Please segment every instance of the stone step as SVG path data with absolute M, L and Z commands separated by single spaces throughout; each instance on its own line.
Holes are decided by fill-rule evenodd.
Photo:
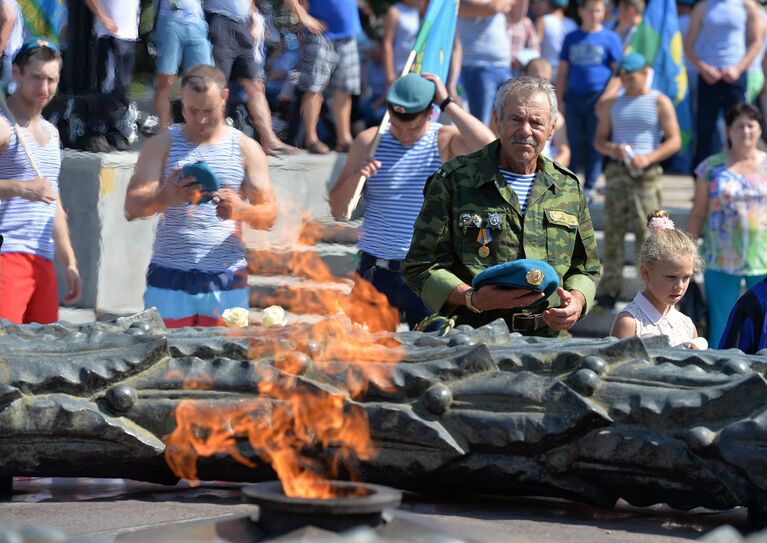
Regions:
M 308 278 L 320 281 L 332 281 L 339 277 L 348 277 L 356 268 L 356 260 L 357 250 L 355 245 L 321 242 L 313 245 L 302 244 L 264 249 L 250 249 L 246 251 L 249 273 L 255 275 L 278 275 Z
M 328 315 L 336 312 L 339 304 L 344 302 L 351 292 L 352 283 L 351 279 L 338 279 L 334 281 L 317 281 L 295 277 L 279 276 L 262 276 L 250 275 L 248 281 L 250 292 L 250 308 L 265 308 L 271 305 L 281 305 L 285 310 L 298 314 L 307 314 Z

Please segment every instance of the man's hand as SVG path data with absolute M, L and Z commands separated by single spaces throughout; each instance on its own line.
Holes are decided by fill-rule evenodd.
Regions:
M 611 154 L 611 158 L 618 161 L 623 162 L 629 157 L 626 150 L 626 146 L 623 144 L 617 144 L 614 148 Z
M 650 166 L 651 164 L 650 160 L 649 160 L 647 155 L 635 155 L 631 162 L 632 168 L 639 170 L 643 170 Z
M 718 69 L 703 62 L 701 62 L 699 73 L 704 80 L 707 84 L 712 85 L 718 82 L 722 77 L 722 72 Z
M 224 188 L 215 193 L 214 201 L 216 204 L 216 215 L 222 220 L 242 220 L 244 208 L 248 205 L 243 199 L 239 192 L 229 188 Z
M 585 298 L 581 292 L 574 290 L 569 292 L 560 287 L 556 290 L 562 304 L 557 308 L 551 308 L 543 312 L 544 321 L 549 328 L 553 330 L 566 330 L 572 327 L 576 323 L 582 312 L 585 305 Z
M 357 178 L 361 177 L 365 177 L 367 179 L 375 175 L 382 165 L 380 161 L 374 159 L 371 157 L 367 156 L 361 160 L 360 160 L 356 168 L 359 174 Z
M 488 285 L 476 289 L 472 297 L 472 303 L 477 309 L 486 310 L 509 309 L 528 306 L 544 297 L 543 293 L 530 290 L 495 286 L 496 285 Z
M 433 103 L 439 106 L 448 96 L 448 92 L 446 87 L 444 84 L 436 74 L 426 73 L 422 73 L 421 75 L 423 78 L 433 82 L 435 86 L 435 93 Z
M 506 13 L 510 12 L 513 7 L 515 3 L 515 0 L 491 0 L 490 4 L 494 10 L 498 13 Z
M 721 69 L 721 78 L 724 82 L 729 83 L 733 83 L 739 79 L 742 73 L 736 66 L 728 66 Z
M 306 16 L 300 21 L 307 30 L 313 34 L 320 35 L 324 33 L 327 29 L 326 24 L 310 15 L 306 14 Z
M 67 294 L 62 300 L 66 305 L 74 302 L 80 298 L 82 290 L 82 284 L 77 265 L 67 267 L 63 271 L 63 275 L 67 285 L 68 290 Z
M 105 16 L 101 21 L 103 25 L 108 32 L 113 35 L 118 32 L 118 27 L 116 23 L 110 18 Z
M 190 176 L 181 179 L 181 169 L 176 168 L 166 180 L 161 190 L 160 194 L 165 204 L 169 207 L 198 201 L 202 198 L 201 187 L 194 177 Z
M 35 178 L 35 179 L 18 183 L 18 196 L 31 201 L 39 201 L 48 204 L 54 203 L 57 198 L 53 195 L 51 183 L 45 178 Z

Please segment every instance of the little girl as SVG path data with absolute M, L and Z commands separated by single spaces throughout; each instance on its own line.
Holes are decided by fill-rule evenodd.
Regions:
M 643 292 L 638 292 L 631 303 L 616 316 L 610 335 L 620 338 L 635 336 L 646 337 L 664 335 L 668 337 L 671 345 L 705 350 L 708 346 L 705 338 L 699 337 L 696 328 L 690 318 L 676 310 L 674 306 L 681 300 L 694 273 L 699 269 L 701 264 L 696 244 L 686 233 L 676 229 L 667 211 L 655 210 L 648 217 L 648 227 L 650 235 L 643 244 L 640 253 L 640 274 L 645 286 Z

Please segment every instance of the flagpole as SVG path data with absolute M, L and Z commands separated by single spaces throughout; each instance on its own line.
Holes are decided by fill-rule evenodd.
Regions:
M 343 220 L 349 220 L 352 214 L 355 210 L 361 198 L 362 192 L 366 178 L 365 176 L 360 176 L 351 199 L 343 215 Z M 372 158 L 374 156 L 383 134 L 389 122 L 389 112 L 388 106 L 370 146 L 368 156 Z M 409 54 L 400 77 L 407 75 L 409 73 L 416 56 L 416 49 L 414 48 Z

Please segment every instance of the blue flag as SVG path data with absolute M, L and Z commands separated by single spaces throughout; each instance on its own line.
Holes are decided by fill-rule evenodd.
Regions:
M 682 145 L 680 153 L 684 153 L 689 150 L 692 134 L 692 119 L 687 74 L 684 62 L 683 41 L 678 22 L 675 0 L 650 0 L 648 4 L 641 24 L 631 39 L 626 52 L 636 51 L 642 54 L 654 71 L 652 87 L 668 96 L 674 104 L 681 133 Z
M 25 36 L 37 36 L 49 39 L 58 45 L 61 45 L 61 38 L 62 30 L 67 21 L 67 6 L 65 0 L 17 0 L 23 14 L 24 24 Z
M 432 73 L 438 75 L 442 81 L 446 81 L 449 69 L 452 51 L 459 4 L 459 0 L 430 0 L 428 7 L 413 49 L 416 55 L 411 71 L 417 73 Z

